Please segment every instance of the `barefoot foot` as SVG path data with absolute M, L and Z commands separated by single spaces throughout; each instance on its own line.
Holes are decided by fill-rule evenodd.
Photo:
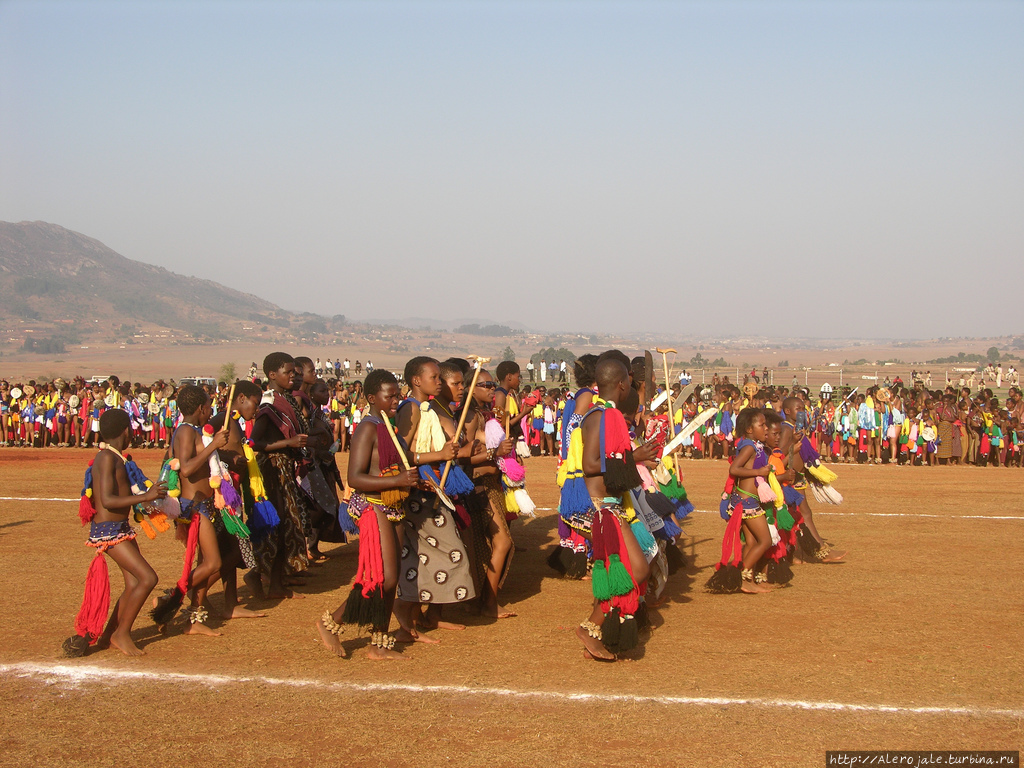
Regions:
M 140 656 L 146 654 L 143 650 L 137 647 L 132 640 L 130 636 L 120 636 L 116 633 L 110 637 L 110 645 L 120 650 L 127 656 Z
M 339 657 L 343 658 L 347 658 L 347 653 L 343 647 L 339 638 L 328 630 L 321 620 L 317 620 L 316 625 L 320 638 L 326 648 Z
M 217 632 L 202 623 L 196 622 L 198 623 L 191 623 L 184 634 L 191 635 L 200 635 L 216 637 L 222 636 L 223 633 Z
M 268 614 L 261 612 L 257 612 L 238 605 L 229 610 L 225 609 L 222 613 L 222 617 L 226 620 L 242 618 L 259 618 L 266 617 Z
M 584 646 L 584 652 L 585 658 L 602 661 L 615 661 L 615 656 L 609 652 L 597 638 L 593 637 L 581 626 L 577 626 L 575 630 L 576 636 Z
M 509 608 L 501 608 L 497 605 L 485 607 L 480 614 L 491 618 L 502 619 L 517 617 L 518 613 L 514 610 Z
M 304 599 L 306 596 L 287 589 L 283 589 L 279 591 L 272 591 L 267 593 L 266 598 L 271 600 L 280 599 Z
M 418 642 L 428 644 L 439 644 L 440 641 L 422 635 L 414 630 L 407 630 L 400 627 L 394 634 L 397 643 L 405 643 Z
M 255 598 L 261 600 L 265 599 L 265 592 L 260 574 L 254 571 L 250 571 L 243 577 L 243 581 L 249 588 Z
M 459 624 L 440 620 L 434 623 L 431 623 L 425 619 L 421 621 L 417 621 L 417 626 L 427 630 L 440 629 L 454 631 L 461 631 L 466 629 L 466 625 Z

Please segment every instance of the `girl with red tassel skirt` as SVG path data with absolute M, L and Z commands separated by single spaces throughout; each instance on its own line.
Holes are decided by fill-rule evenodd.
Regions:
M 738 413 L 736 421 L 736 434 L 742 437 L 736 442 L 737 454 L 730 464 L 729 501 L 729 521 L 723 538 L 722 557 L 706 586 L 709 592 L 726 593 L 732 592 L 761 593 L 769 591 L 769 586 L 754 581 L 754 569 L 772 545 L 772 538 L 758 492 L 756 478 L 766 479 L 771 472 L 763 443 L 767 434 L 767 423 L 762 409 L 745 408 Z M 741 547 L 740 534 L 742 530 L 746 543 Z
M 135 540 L 136 534 L 127 520 L 133 505 L 151 503 L 167 496 L 167 485 L 161 482 L 139 496 L 133 494 L 121 452 L 128 447 L 131 437 L 131 423 L 126 411 L 109 410 L 100 417 L 100 434 L 108 446 L 98 453 L 87 469 L 79 513 L 83 524 L 90 523 L 90 534 L 87 545 L 97 549 L 87 576 L 83 601 L 75 622 L 75 633 L 62 644 L 65 656 L 83 657 L 91 644 L 103 649 L 111 645 L 130 656 L 143 655 L 143 651 L 134 644 L 130 632 L 135 619 L 158 580 L 157 574 L 143 557 Z M 109 555 L 122 571 L 125 588 L 108 620 L 110 587 L 105 555 Z
M 400 553 L 398 528 L 403 520 L 402 504 L 409 495 L 409 489 L 421 483 L 416 469 L 406 469 L 396 441 L 384 420 L 394 418 L 401 397 L 396 379 L 389 371 L 378 369 L 368 374 L 364 386 L 364 393 L 370 406 L 369 414 L 361 420 L 353 435 L 348 470 L 348 484 L 354 490 L 349 502 L 349 514 L 359 527 L 359 551 L 358 570 L 348 599 L 332 612 L 326 609 L 316 624 L 322 643 L 340 658 L 348 655 L 340 641 L 346 625 L 352 624 L 371 630 L 367 657 L 374 660 L 401 659 L 402 655 L 392 649 L 396 641 L 412 642 L 417 637 L 401 630 L 393 636 L 389 630 L 399 577 Z M 372 466 L 378 467 L 375 475 L 370 472 Z

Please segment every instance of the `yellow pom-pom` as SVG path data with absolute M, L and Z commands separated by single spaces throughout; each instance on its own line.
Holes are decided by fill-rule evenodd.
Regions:
M 211 475 L 209 482 L 211 488 L 216 489 L 220 487 L 222 480 L 220 476 L 215 475 Z
M 169 490 L 167 495 L 173 498 L 177 498 L 180 497 L 181 493 L 180 489 L 176 489 L 172 490 Z
M 148 489 L 153 487 L 153 483 L 150 479 L 146 479 L 145 484 L 146 488 Z
M 85 495 L 90 498 L 93 496 L 93 492 L 92 488 L 87 488 L 89 489 L 86 489 Z

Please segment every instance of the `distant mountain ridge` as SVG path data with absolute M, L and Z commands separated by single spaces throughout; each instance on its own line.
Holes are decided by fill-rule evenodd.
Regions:
M 121 325 L 157 326 L 196 336 L 239 337 L 245 324 L 288 327 L 298 317 L 270 302 L 205 279 L 179 275 L 166 269 L 125 258 L 95 239 L 54 224 L 38 221 L 14 223 L 0 221 L 0 320 L 6 328 L 13 323 L 30 322 L 58 327 L 72 325 L 80 332 L 88 332 L 93 325 L 116 328 Z

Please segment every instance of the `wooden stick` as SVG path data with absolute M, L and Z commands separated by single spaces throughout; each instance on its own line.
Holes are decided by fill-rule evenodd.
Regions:
M 384 414 L 382 414 L 382 419 L 385 425 L 387 431 L 400 457 L 404 467 L 407 470 L 413 469 L 412 468 L 409 463 L 399 440 L 392 426 L 388 417 Z
M 489 362 L 490 358 L 485 358 L 474 355 L 470 355 L 466 359 L 475 359 L 477 363 L 468 392 L 471 397 L 479 376 L 479 373 L 484 363 Z M 454 439 L 457 445 L 460 436 L 464 427 L 468 412 L 465 401 L 468 396 L 464 394 L 463 400 L 464 400 L 462 411 L 455 434 Z M 440 486 L 443 490 L 448 474 L 455 459 L 453 458 L 446 463 L 441 479 Z
M 234 396 L 235 388 L 235 383 L 232 383 L 230 387 L 228 398 L 226 406 L 227 411 L 224 422 L 222 427 L 222 431 L 227 432 L 229 427 L 229 423 Z
M 385 425 L 387 431 L 401 459 L 403 466 L 407 471 L 412 469 L 402 446 L 387 416 L 382 413 L 382 419 Z M 433 480 L 428 478 L 428 480 L 437 496 L 445 506 L 452 510 L 455 510 L 455 505 L 437 485 Z
M 669 378 L 669 367 L 666 355 L 670 352 L 676 355 L 676 350 L 672 348 L 656 348 L 656 351 L 662 354 L 665 379 L 666 394 L 668 394 L 667 401 L 669 421 L 668 440 L 675 437 L 673 406 L 673 399 L 671 396 L 671 388 Z M 676 475 L 677 483 L 680 479 L 681 473 L 679 466 L 679 459 L 680 453 L 678 449 L 673 453 L 673 467 Z
M 674 436 L 673 404 L 671 394 L 671 389 L 669 381 L 669 368 L 666 355 L 670 352 L 676 353 L 674 349 L 666 349 L 656 348 L 656 351 L 663 355 L 663 362 L 666 392 L 668 396 L 666 400 L 668 408 L 669 422 L 669 437 Z

